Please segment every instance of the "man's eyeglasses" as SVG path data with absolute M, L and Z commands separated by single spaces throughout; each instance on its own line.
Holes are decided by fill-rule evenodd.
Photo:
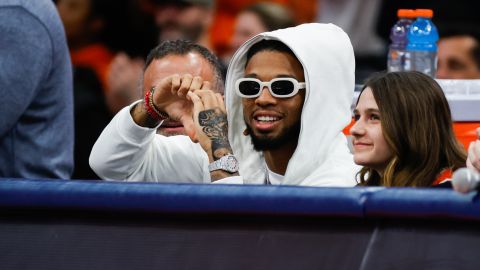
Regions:
M 306 85 L 304 82 L 299 82 L 293 78 L 275 78 L 268 82 L 263 82 L 258 79 L 254 78 L 241 78 L 236 81 L 235 86 L 236 93 L 241 97 L 246 98 L 255 98 L 261 95 L 263 89 L 266 85 L 272 96 L 279 98 L 288 98 L 293 96 L 297 94 L 300 89 L 305 89 Z

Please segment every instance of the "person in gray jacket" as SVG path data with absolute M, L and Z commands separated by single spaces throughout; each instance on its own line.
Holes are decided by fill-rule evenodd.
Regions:
M 1 0 L 0 5 L 0 94 L 2 101 L 0 108 L 0 177 L 31 178 L 53 178 L 70 179 L 73 168 L 73 134 L 74 130 L 73 115 L 72 69 L 67 46 L 64 29 L 54 4 L 51 0 Z

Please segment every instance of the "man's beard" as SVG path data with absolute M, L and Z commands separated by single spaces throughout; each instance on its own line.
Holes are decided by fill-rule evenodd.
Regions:
M 247 130 L 250 135 L 253 146 L 256 151 L 276 150 L 289 143 L 297 142 L 299 137 L 301 125 L 301 121 L 298 121 L 293 125 L 286 128 L 278 137 L 274 138 L 269 138 L 255 135 L 251 127 L 245 122 Z

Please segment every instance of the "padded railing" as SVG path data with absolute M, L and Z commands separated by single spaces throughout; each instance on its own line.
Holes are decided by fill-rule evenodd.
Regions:
M 364 216 L 364 196 L 370 192 L 364 189 L 325 189 L 297 187 L 225 185 L 132 183 L 92 181 L 30 180 L 15 180 L 5 179 L 0 182 L 0 205 L 4 207 L 27 207 L 66 208 L 108 210 L 131 210 L 147 212 L 203 213 L 208 214 L 216 213 L 239 214 L 273 214 L 277 215 L 288 214 L 324 215 L 334 214 L 344 216 Z
M 88 181 L 0 179 L 0 269 L 240 269 L 480 269 L 477 246 L 480 241 L 480 203 L 475 192 L 463 195 L 448 189 L 374 188 L 322 188 L 282 186 L 204 185 L 180 184 L 127 183 Z
M 451 218 L 473 220 L 480 220 L 480 203 L 475 192 L 465 195 L 459 194 L 449 189 L 432 188 L 426 189 L 372 187 L 374 188 L 323 188 L 288 186 L 223 185 L 183 184 L 162 184 L 137 182 L 133 183 L 99 181 L 59 180 L 36 180 L 0 179 L 0 207 L 16 207 L 55 208 L 94 209 L 99 211 L 122 210 L 158 213 L 166 212 L 181 213 L 195 213 L 256 214 L 325 216 L 330 215 L 350 217 L 376 217 L 389 216 L 408 217 Z

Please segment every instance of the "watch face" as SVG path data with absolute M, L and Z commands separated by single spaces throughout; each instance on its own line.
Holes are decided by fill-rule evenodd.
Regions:
M 233 156 L 228 156 L 226 160 L 225 166 L 227 171 L 231 172 L 235 172 L 238 171 L 238 163 L 235 157 Z

